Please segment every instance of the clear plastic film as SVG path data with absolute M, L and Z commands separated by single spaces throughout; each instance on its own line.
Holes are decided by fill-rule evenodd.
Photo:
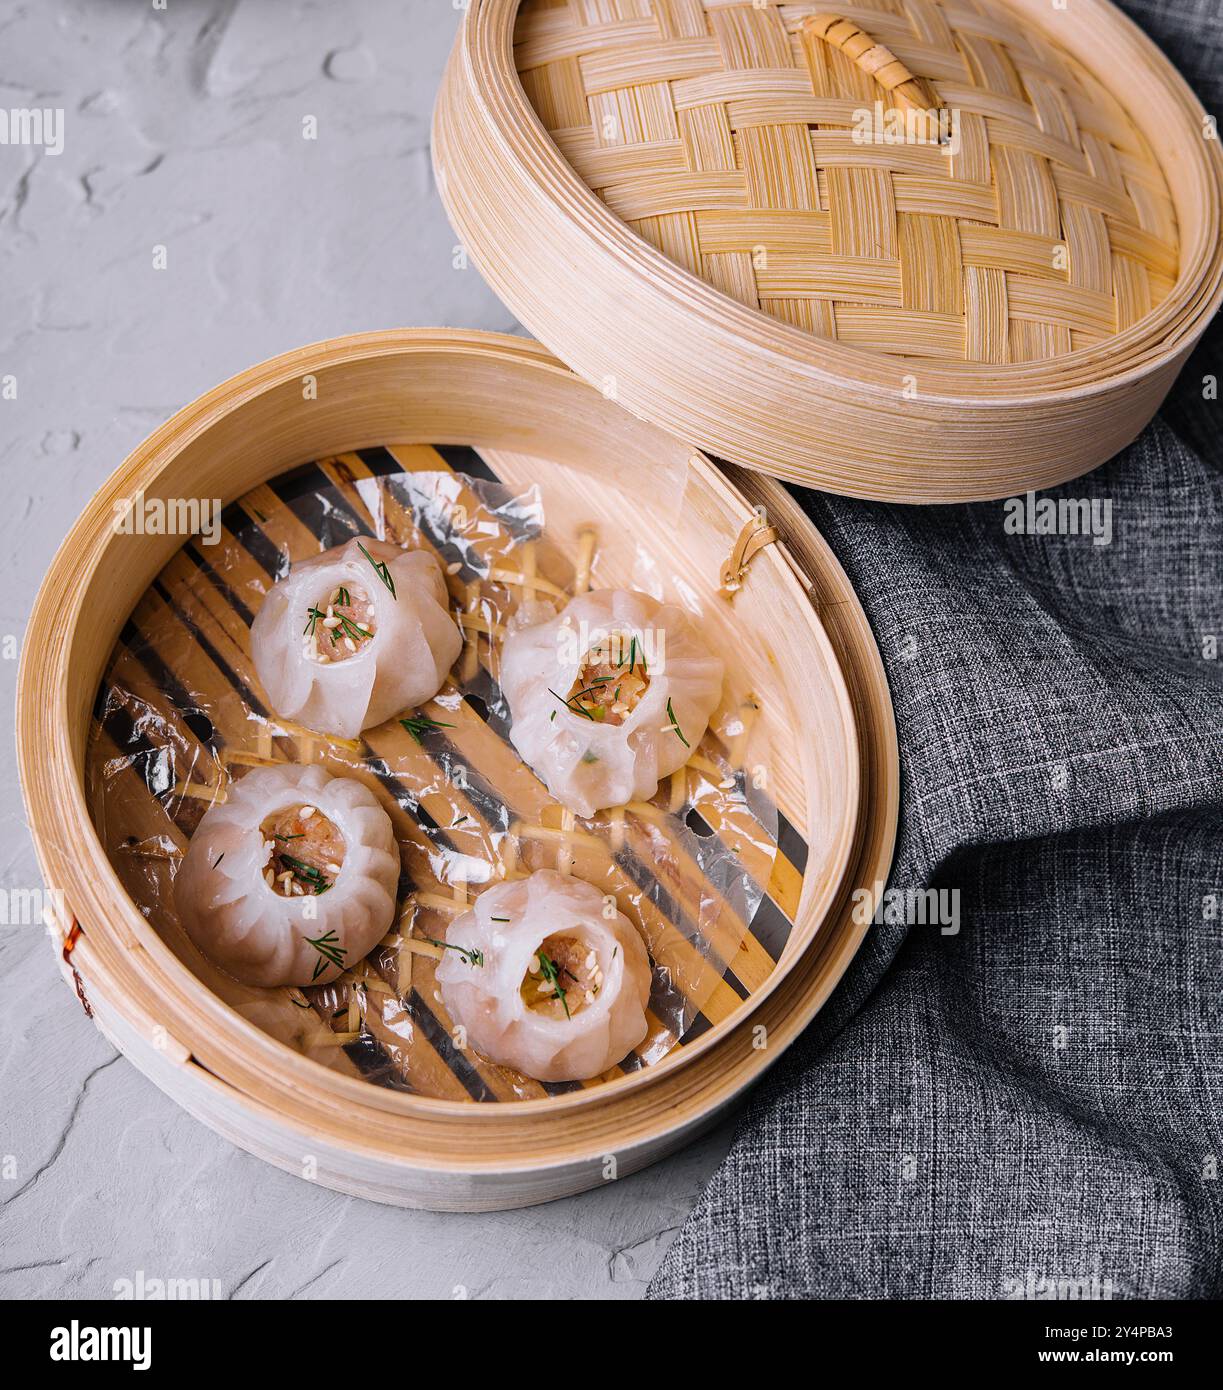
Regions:
M 407 446 L 324 459 L 265 484 L 228 508 L 217 544 L 189 541 L 155 582 L 123 630 L 99 694 L 89 766 L 94 822 L 129 894 L 191 971 L 252 1022 L 322 1063 L 380 1084 L 447 1099 L 486 1101 L 533 1098 L 599 1082 L 542 1084 L 458 1046 L 433 976 L 448 924 L 489 884 L 547 867 L 576 875 L 613 897 L 650 949 L 653 977 L 647 1039 L 607 1076 L 652 1064 L 731 1012 L 773 966 L 750 932 L 765 900 L 777 853 L 778 815 L 753 772 L 769 762 L 751 698 L 726 697 L 685 767 L 662 782 L 653 798 L 582 819 L 555 802 L 509 743 L 510 714 L 496 677 L 506 625 L 553 614 L 589 587 L 634 587 L 687 608 L 700 626 L 699 604 L 678 565 L 642 546 L 605 560 L 580 481 L 569 494 L 554 468 L 541 489 L 521 460 L 463 449 Z M 391 818 L 403 861 L 396 924 L 382 943 L 330 985 L 298 990 L 249 988 L 197 952 L 176 921 L 172 890 L 176 868 L 202 815 L 248 768 L 311 762 L 369 785 Z M 251 663 L 247 630 L 268 589 L 291 565 L 363 533 L 438 556 L 465 642 L 450 679 L 434 701 L 346 742 L 304 729 L 269 710 Z

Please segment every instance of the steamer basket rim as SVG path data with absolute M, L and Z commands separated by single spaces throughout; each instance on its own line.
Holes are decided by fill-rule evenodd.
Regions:
M 50 622 L 57 638 L 49 656 L 24 645 L 18 673 L 17 722 L 23 728 L 32 710 L 44 710 L 59 741 L 55 751 L 64 755 L 63 779 L 56 791 L 69 802 L 58 809 L 81 820 L 91 848 L 106 866 L 105 888 L 124 914 L 128 929 L 165 977 L 184 986 L 187 1010 L 205 1022 L 211 1008 L 222 1011 L 225 1027 L 241 1035 L 259 1054 L 286 1062 L 306 1079 L 325 1073 L 333 1092 L 362 1108 L 371 1100 L 369 1083 L 332 1072 L 259 1029 L 222 1001 L 177 958 L 136 909 L 106 856 L 88 810 L 83 776 L 72 760 L 67 674 L 71 656 L 72 617 L 80 617 L 86 584 L 106 548 L 108 510 L 90 505 L 74 525 L 51 563 L 31 613 L 31 625 Z M 579 385 L 581 380 L 541 345 L 529 339 L 468 329 L 402 328 L 331 337 L 253 364 L 186 405 L 133 449 L 93 498 L 95 503 L 121 488 L 150 486 L 186 444 L 255 397 L 297 379 L 303 371 L 405 353 L 473 353 L 483 358 L 519 361 Z M 531 1114 L 560 1117 L 573 1108 L 592 1109 L 672 1076 L 743 1027 L 791 973 L 776 968 L 743 1008 L 673 1057 L 587 1092 L 480 1108 L 492 1124 Z M 47 753 L 18 740 L 18 770 L 38 859 L 46 882 L 77 877 L 71 886 L 88 900 L 90 883 L 78 858 L 55 841 L 32 795 Z M 393 1102 L 377 1108 L 405 1117 L 471 1117 L 471 1104 L 391 1092 Z M 856 724 L 839 664 L 818 612 L 813 609 L 813 622 L 838 683 L 838 695 L 852 731 Z M 742 492 L 710 461 L 692 449 L 693 462 L 718 486 L 733 489 L 746 508 Z M 866 927 L 857 930 L 835 976 L 811 1010 L 812 1016 L 858 950 Z M 800 587 L 795 563 L 775 559 L 782 582 Z M 897 761 L 895 727 L 889 698 L 887 738 L 893 766 Z M 896 830 L 893 805 L 887 851 L 889 860 Z M 817 945 L 818 929 L 805 950 Z M 675 448 L 687 447 L 668 435 Z M 70 872 L 58 873 L 57 860 Z

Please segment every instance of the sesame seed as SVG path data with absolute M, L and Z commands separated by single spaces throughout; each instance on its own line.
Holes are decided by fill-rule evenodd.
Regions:
M 594 993 L 590 990 L 586 990 L 584 996 L 585 1002 L 588 1004 L 593 1004 L 595 998 Z
M 328 862 L 325 866 L 326 870 L 330 873 L 335 874 L 339 874 L 341 866 L 337 863 Z
M 540 964 L 538 955 L 533 955 L 531 958 L 528 969 L 530 974 L 539 974 Z
M 450 575 L 454 575 L 460 572 L 462 567 L 461 562 L 453 562 L 447 565 L 447 573 Z
M 299 813 L 299 818 L 303 821 L 307 820 L 315 814 L 316 810 L 315 806 L 303 806 Z
M 601 985 L 603 983 L 604 977 L 603 973 L 600 969 L 595 972 L 594 978 L 596 985 Z
M 264 876 L 265 882 L 270 886 L 274 886 L 275 879 L 274 876 L 274 872 L 270 866 L 266 870 Z
M 339 627 L 340 623 L 340 619 L 337 617 L 330 616 L 324 619 L 323 626 L 329 630 L 333 630 Z
M 354 640 L 349 637 L 344 637 L 344 646 L 351 652 L 355 652 L 356 648 Z
M 593 969 L 597 963 L 597 953 L 591 949 L 585 960 L 585 968 L 589 970 Z

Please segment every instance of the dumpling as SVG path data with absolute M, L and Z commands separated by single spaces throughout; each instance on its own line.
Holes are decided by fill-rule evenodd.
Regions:
M 289 576 L 273 585 L 251 627 L 251 650 L 258 675 L 276 712 L 318 731 L 349 738 L 437 695 L 462 646 L 462 636 L 449 611 L 445 582 L 438 562 L 425 551 L 408 551 L 370 538 L 356 539 L 293 566 Z
M 452 1022 L 465 1028 L 469 1044 L 489 1059 L 543 1081 L 585 1080 L 599 1075 L 618 1063 L 647 1036 L 646 1010 L 652 985 L 648 951 L 630 920 L 614 908 L 608 916 L 604 897 L 593 885 L 552 870 L 540 870 L 523 879 L 501 882 L 482 892 L 471 909 L 450 924 L 436 978 Z
M 208 809 L 196 830 L 174 883 L 175 906 L 186 933 L 205 955 L 245 983 L 268 987 L 327 983 L 361 960 L 388 931 L 394 918 L 401 862 L 390 819 L 368 788 L 354 779 L 332 777 L 316 766 L 253 770 L 231 786 L 227 800 Z
M 721 697 L 724 663 L 705 649 L 683 610 L 634 591 L 603 589 L 573 599 L 558 618 L 509 632 L 502 651 L 501 683 L 512 713 L 511 742 L 556 798 L 586 818 L 598 810 L 654 796 L 660 780 L 683 766 L 703 735 Z

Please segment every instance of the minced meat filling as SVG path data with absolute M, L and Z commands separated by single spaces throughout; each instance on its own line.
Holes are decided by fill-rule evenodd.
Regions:
M 603 983 L 603 974 L 596 951 L 575 937 L 557 934 L 545 939 L 531 960 L 519 988 L 524 1002 L 532 1011 L 553 1018 L 571 1018 L 595 1001 Z
M 303 636 L 303 649 L 308 658 L 326 664 L 344 661 L 361 651 L 376 632 L 375 608 L 368 592 L 360 586 L 337 586 L 331 590 L 325 601 L 320 601 L 309 608 Z
M 333 885 L 344 861 L 345 841 L 337 827 L 316 807 L 304 805 L 279 812 L 268 818 L 262 828 L 265 846 L 271 852 L 264 871 L 265 882 L 281 896 L 300 896 L 324 892 Z

